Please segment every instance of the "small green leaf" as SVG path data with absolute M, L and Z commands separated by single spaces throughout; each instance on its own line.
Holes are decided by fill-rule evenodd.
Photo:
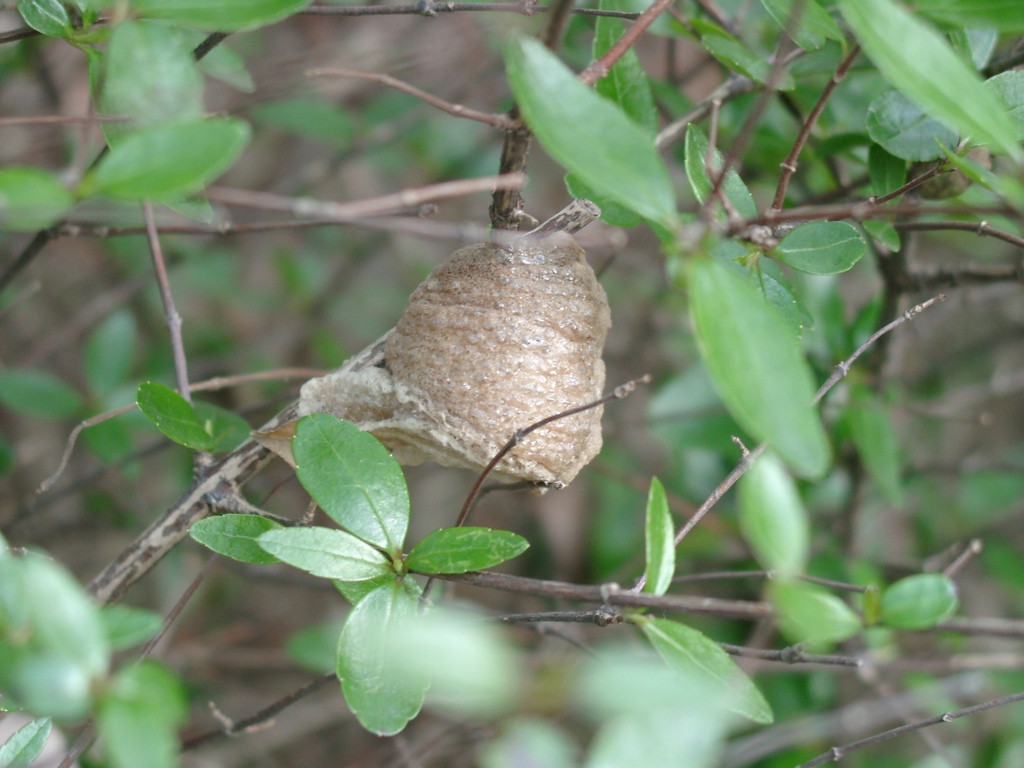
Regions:
M 394 571 L 390 570 L 388 572 L 373 579 L 362 581 L 350 581 L 332 580 L 333 585 L 350 604 L 354 605 L 371 592 L 377 589 L 391 584 L 397 581 L 398 577 Z
M 704 49 L 727 68 L 765 85 L 771 73 L 772 68 L 766 56 L 751 49 L 748 45 L 717 25 L 695 16 L 690 21 L 694 29 L 700 36 L 700 40 Z M 795 86 L 795 82 L 789 72 L 784 70 L 780 80 L 776 86 L 779 90 L 785 91 L 792 90 Z
M 0 747 L 0 767 L 5 768 L 28 768 L 43 750 L 50 733 L 52 725 L 52 719 L 48 717 L 43 717 L 34 720 L 24 725 L 11 735 Z
M 409 497 L 404 477 L 398 464 L 376 438 L 328 414 L 312 414 L 298 421 L 292 447 L 298 479 L 317 503 L 339 525 L 359 537 L 389 552 L 397 558 L 401 552 L 409 521 Z
M 837 6 L 867 54 L 890 83 L 913 100 L 929 114 L 946 122 L 976 142 L 992 144 L 1018 162 L 1024 158 L 1024 154 L 1016 140 L 1012 122 L 996 96 L 981 86 L 981 78 L 952 49 L 944 37 L 928 24 L 916 18 L 891 0 L 838 0 Z
M 770 584 L 769 596 L 775 607 L 778 623 L 784 634 L 794 642 L 805 642 L 816 645 L 837 642 L 848 638 L 861 630 L 861 621 L 849 606 L 840 599 L 816 585 L 793 582 L 776 581 Z
M 684 164 L 687 177 L 698 202 L 704 203 L 713 188 L 707 170 L 706 162 L 709 143 L 706 135 L 692 122 L 687 128 L 685 138 L 685 151 Z M 757 213 L 756 205 L 749 191 L 735 169 L 730 169 L 722 185 L 722 191 L 738 214 L 746 218 L 756 217 Z M 724 161 L 722 156 L 716 147 L 712 160 L 712 168 L 715 173 L 719 172 Z
M 772 709 L 754 684 L 719 646 L 702 633 L 688 626 L 666 619 L 647 617 L 640 617 L 638 621 L 639 627 L 668 666 L 686 677 L 697 673 L 708 678 L 729 691 L 726 706 L 731 710 L 757 723 L 766 724 L 773 722 Z
M 247 421 L 233 412 L 210 403 L 197 400 L 194 404 L 197 415 L 212 439 L 211 452 L 216 453 L 228 452 L 235 449 L 249 438 L 251 431 L 251 427 Z
M 336 670 L 346 703 L 366 729 L 379 735 L 395 735 L 420 711 L 428 685 L 428 678 L 411 675 L 399 666 L 388 649 L 388 637 L 401 632 L 417 617 L 420 601 L 398 582 L 369 593 L 355 605 L 345 622 L 338 642 Z
M 59 0 L 23 0 L 17 4 L 17 9 L 28 26 L 44 35 L 50 36 L 63 37 L 67 36 L 72 30 L 71 22 L 66 9 Z
M 762 566 L 782 579 L 803 573 L 809 554 L 810 528 L 806 512 L 795 484 L 783 466 L 773 454 L 765 452 L 739 481 L 738 494 L 741 532 Z
M 788 29 L 793 40 L 802 48 L 808 51 L 817 49 L 824 45 L 827 39 L 844 42 L 843 34 L 829 14 L 825 12 L 815 0 L 803 0 L 799 6 L 799 18 L 792 22 L 793 12 L 797 7 L 797 0 L 761 0 L 762 4 L 777 24 L 784 30 Z
M 409 553 L 406 559 L 406 567 L 411 571 L 428 574 L 461 573 L 492 567 L 519 555 L 529 547 L 529 543 L 523 537 L 510 532 L 478 527 L 462 527 L 435 530 L 422 539 Z
M 67 384 L 52 374 L 39 370 L 10 368 L 0 374 L 0 403 L 14 411 L 29 416 L 52 419 L 63 419 L 73 417 L 81 407 L 81 399 L 77 392 Z
M 10 665 L 5 657 L 4 675 L 10 680 L 10 690 L 19 706 L 32 713 L 51 717 L 57 720 L 76 721 L 88 714 L 91 702 L 91 688 L 94 682 L 88 671 L 74 660 L 65 656 L 48 653 L 34 653 L 23 657 Z
M 111 768 L 177 768 L 179 748 L 176 732 L 179 724 L 185 720 L 186 700 L 180 683 L 171 672 L 151 660 L 120 669 L 99 705 L 97 723 L 102 749 Z
M 772 257 L 795 269 L 812 274 L 825 275 L 848 271 L 863 255 L 866 249 L 864 241 L 857 229 L 848 223 L 820 221 L 800 225 L 787 234 L 770 253 Z
M 829 462 L 829 446 L 812 400 L 814 392 L 810 373 L 793 333 L 781 317 L 760 298 L 753 288 L 727 266 L 707 257 L 698 255 L 689 260 L 688 279 L 691 319 L 709 375 L 730 411 L 740 424 L 758 439 L 768 441 L 776 452 L 801 476 L 816 477 L 824 474 Z
M 871 391 L 862 385 L 852 385 L 849 402 L 844 414 L 844 419 L 857 452 L 869 476 L 891 505 L 899 507 L 903 505 L 902 461 L 899 443 L 888 416 L 882 405 Z
M 635 50 L 631 47 L 609 70 L 608 74 L 595 83 L 594 90 L 620 107 L 624 113 L 652 137 L 657 131 L 658 116 L 647 76 L 641 65 Z M 593 59 L 598 60 L 616 43 L 623 33 L 625 25 L 621 19 L 601 16 L 596 19 L 592 53 Z M 618 0 L 601 0 L 599 9 L 614 11 L 626 10 Z
M 669 587 L 675 572 L 675 559 L 674 524 L 669 509 L 667 497 L 663 485 L 657 477 L 652 477 L 646 507 L 645 541 L 646 563 L 644 591 L 663 596 Z
M 27 167 L 8 167 L 0 170 L 0 230 L 32 231 L 49 227 L 57 221 L 73 206 L 74 198 L 52 175 L 40 169 Z
M 85 196 L 100 194 L 131 200 L 154 200 L 171 199 L 196 192 L 227 169 L 233 162 L 248 141 L 250 133 L 248 125 L 242 121 L 224 118 L 177 123 L 146 128 L 130 135 L 114 146 L 81 183 L 79 193 Z
M 888 90 L 876 97 L 868 107 L 866 126 L 870 138 L 892 155 L 903 160 L 919 161 L 932 160 L 942 156 L 940 145 L 954 147 L 957 143 L 957 134 L 943 123 L 929 116 L 900 91 Z
M 344 531 L 319 527 L 275 528 L 258 537 L 259 544 L 266 552 L 295 567 L 317 576 L 345 581 L 361 581 L 377 578 L 388 574 L 391 569 L 390 561 L 383 553 L 351 534 Z
M 263 549 L 257 539 L 268 531 L 282 529 L 281 523 L 257 515 L 247 514 L 223 514 L 199 520 L 188 529 L 190 537 L 212 551 L 240 562 L 256 564 L 267 564 L 278 562 L 278 559 Z
M 797 297 L 794 288 L 777 263 L 769 259 L 757 258 L 755 263 L 748 271 L 748 281 L 768 305 L 775 309 L 779 315 L 798 338 L 802 335 L 804 328 L 813 326 L 813 320 L 806 309 Z
M 872 627 L 877 625 L 880 618 L 881 604 L 881 593 L 876 585 L 872 584 L 866 587 L 862 597 L 862 603 L 861 607 L 863 619 L 865 627 Z
M 1018 0 L 918 0 L 913 4 L 916 12 L 935 21 L 954 26 L 990 28 L 1003 32 L 1024 32 L 1024 17 Z
M 194 450 L 209 451 L 213 444 L 213 439 L 207 431 L 192 405 L 172 389 L 156 382 L 143 382 L 138 388 L 136 401 L 140 410 L 165 436 L 178 443 Z
M 922 573 L 901 579 L 888 587 L 882 592 L 879 619 L 881 624 L 889 627 L 901 629 L 926 629 L 934 626 L 947 619 L 955 613 L 959 605 L 956 585 L 951 579 L 939 573 Z
M 163 623 L 163 618 L 158 614 L 147 610 L 115 604 L 100 607 L 99 615 L 108 644 L 113 651 L 125 650 L 149 640 L 159 632 Z
M 252 110 L 253 121 L 275 127 L 298 136 L 321 140 L 335 146 L 345 146 L 353 135 L 354 128 L 350 115 L 325 99 L 302 96 L 274 101 L 259 105 Z
M 342 624 L 336 620 L 328 623 L 309 626 L 294 633 L 286 640 L 284 649 L 290 659 L 304 669 L 320 674 L 326 674 L 335 670 L 338 640 Z
M 868 165 L 869 176 L 873 193 L 877 198 L 894 191 L 903 185 L 906 180 L 906 161 L 892 154 L 879 144 L 873 143 L 869 146 Z
M 131 368 L 134 356 L 136 335 L 136 325 L 134 317 L 128 309 L 121 309 L 112 313 L 95 329 L 86 342 L 83 354 L 83 371 L 88 388 L 93 395 L 101 398 L 110 394 L 124 382 Z
M 900 235 L 891 224 L 886 221 L 878 220 L 865 220 L 862 225 L 866 232 L 875 240 L 890 251 L 894 252 L 899 250 L 901 242 Z
M 505 48 L 507 76 L 517 103 L 526 121 L 548 153 L 568 170 L 577 175 L 584 184 L 641 216 L 673 232 L 677 226 L 674 192 L 666 170 L 650 137 L 615 106 L 579 82 L 557 57 L 537 40 L 516 38 Z
M 142 16 L 168 20 L 185 25 L 213 31 L 233 31 L 241 29 L 251 29 L 273 23 L 296 13 L 309 5 L 312 0 L 132 0 L 132 10 Z
M 1020 140 L 1024 140 L 1024 72 L 1019 69 L 1001 73 L 985 81 L 985 87 L 995 94 L 1008 111 L 1014 125 L 1016 137 Z

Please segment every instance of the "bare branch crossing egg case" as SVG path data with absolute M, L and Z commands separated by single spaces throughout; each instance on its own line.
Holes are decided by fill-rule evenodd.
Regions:
M 601 398 L 606 375 L 601 355 L 611 320 L 606 296 L 582 250 L 570 234 L 559 232 L 542 237 L 527 237 L 508 246 L 484 242 L 457 250 L 416 288 L 395 328 L 384 339 L 382 361 L 359 369 L 347 368 L 307 382 L 300 391 L 299 415 L 327 411 L 377 436 L 401 464 L 414 465 L 427 461 L 480 471 L 519 428 Z M 601 406 L 554 422 L 530 434 L 495 467 L 498 476 L 558 487 L 566 485 L 601 450 Z

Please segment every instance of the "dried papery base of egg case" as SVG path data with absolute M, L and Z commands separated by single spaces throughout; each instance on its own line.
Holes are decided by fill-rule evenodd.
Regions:
M 416 289 L 395 329 L 384 338 L 384 366 L 340 371 L 306 383 L 300 395 L 299 413 L 330 412 L 376 435 L 404 465 L 429 461 L 480 471 L 517 430 L 601 397 L 605 375 L 601 354 L 611 319 L 607 300 L 583 252 L 567 232 L 527 237 L 510 245 L 478 244 L 458 250 Z M 554 422 L 531 434 L 496 466 L 497 476 L 559 487 L 569 482 L 601 449 L 601 407 Z

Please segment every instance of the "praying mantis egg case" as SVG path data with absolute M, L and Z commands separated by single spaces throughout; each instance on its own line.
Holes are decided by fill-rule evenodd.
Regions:
M 330 412 L 377 436 L 401 463 L 411 465 L 428 461 L 480 471 L 516 431 L 543 419 L 601 398 L 606 373 L 601 356 L 611 319 L 607 299 L 582 250 L 569 234 L 557 233 L 540 240 L 524 240 L 511 246 L 485 243 L 462 248 L 432 272 L 411 295 L 403 315 L 385 341 L 383 366 L 337 373 L 307 382 L 300 395 L 299 413 Z M 494 469 L 499 476 L 559 487 L 565 485 L 601 450 L 601 406 L 557 421 L 528 434 Z

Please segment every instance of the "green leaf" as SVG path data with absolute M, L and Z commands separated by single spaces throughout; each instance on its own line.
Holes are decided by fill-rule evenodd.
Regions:
M 397 574 L 389 569 L 387 573 L 373 579 L 362 581 L 349 581 L 333 580 L 332 582 L 335 587 L 350 604 L 354 605 L 371 592 L 377 589 L 394 583 L 398 578 Z
M 881 624 L 889 627 L 901 629 L 926 629 L 934 626 L 947 619 L 955 613 L 959 605 L 956 585 L 951 579 L 939 573 L 922 573 L 901 579 L 888 587 L 882 593 L 879 619 Z
M 649 83 L 635 50 L 631 47 L 609 70 L 608 74 L 595 83 L 594 90 L 620 107 L 620 109 L 649 135 L 653 136 L 657 130 L 658 117 Z M 624 22 L 620 19 L 602 16 L 596 19 L 592 55 L 594 60 L 599 59 L 615 44 L 624 32 Z M 617 0 L 601 0 L 599 7 L 603 10 L 625 10 Z
M 339 525 L 362 539 L 388 551 L 396 558 L 400 555 L 408 526 L 409 514 L 409 497 L 404 477 L 398 464 L 376 438 L 328 414 L 311 414 L 298 422 L 292 448 L 299 480 L 317 503 Z
M 420 711 L 428 685 L 427 678 L 411 675 L 397 664 L 388 648 L 388 638 L 395 633 L 402 633 L 418 614 L 419 602 L 402 584 L 394 583 L 369 593 L 355 605 L 345 622 L 338 642 L 336 670 L 346 703 L 366 729 L 379 735 L 395 735 Z
M 78 662 L 65 656 L 48 653 L 34 653 L 23 657 L 13 664 L 9 664 L 5 658 L 4 674 L 10 678 L 10 691 L 18 705 L 35 714 L 48 716 L 58 720 L 74 721 L 79 720 L 89 712 L 91 700 L 91 691 L 94 681 L 87 670 Z
M 844 414 L 844 419 L 857 452 L 869 476 L 891 505 L 898 507 L 903 505 L 902 460 L 899 442 L 884 408 L 873 393 L 863 385 L 851 385 L 850 400 Z
M 152 200 L 171 199 L 196 192 L 227 169 L 234 161 L 249 139 L 249 126 L 242 121 L 224 118 L 203 120 L 150 127 L 134 133 L 115 145 L 81 183 L 79 193 L 85 196 L 100 194 L 131 200 Z
M 558 58 L 536 40 L 517 37 L 506 48 L 507 75 L 513 94 L 525 120 L 549 154 L 590 188 L 670 231 L 677 227 L 674 192 L 666 170 L 650 137 L 615 106 L 580 83 Z
M 149 640 L 159 632 L 163 624 L 163 618 L 157 613 L 147 610 L 116 604 L 100 606 L 99 615 L 108 644 L 113 651 L 126 650 Z
M 479 527 L 462 527 L 435 530 L 422 539 L 408 554 L 405 564 L 410 571 L 428 574 L 461 573 L 492 567 L 519 555 L 529 547 L 527 540 L 515 533 Z
M 320 674 L 326 674 L 335 670 L 338 640 L 342 624 L 336 621 L 308 626 L 289 636 L 285 643 L 284 649 L 289 658 L 304 669 Z
M 699 18 L 691 18 L 691 24 L 700 36 L 700 40 L 704 49 L 727 68 L 762 84 L 766 84 L 772 69 L 767 57 L 753 50 L 745 43 L 715 24 Z M 792 90 L 795 86 L 794 80 L 788 72 L 784 71 L 776 87 L 783 91 Z
M 28 167 L 7 167 L 0 170 L 0 230 L 33 231 L 49 227 L 61 218 L 74 204 L 74 198 L 52 175 L 40 169 Z
M 249 439 L 251 431 L 249 423 L 240 416 L 228 410 L 204 401 L 195 401 L 194 406 L 195 410 L 206 431 L 210 434 L 213 442 L 210 450 L 214 453 L 227 452 L 233 450 Z
M 698 202 L 704 203 L 710 194 L 713 187 L 707 172 L 706 162 L 709 143 L 706 135 L 695 125 L 691 123 L 687 128 L 685 138 L 685 151 L 684 164 L 687 177 Z M 735 169 L 729 169 L 721 188 L 737 214 L 746 218 L 751 218 L 757 215 L 756 205 L 749 191 Z M 716 147 L 712 160 L 712 168 L 716 174 L 721 170 L 724 161 L 722 156 Z
M 97 715 L 97 723 L 102 749 L 111 768 L 177 768 L 179 747 L 176 734 L 177 726 L 185 720 L 186 708 L 185 697 L 181 685 L 173 674 L 155 662 L 145 661 L 120 669 L 100 704 Z
M 992 28 L 1001 32 L 1024 32 L 1024 17 L 1018 0 L 917 0 L 914 4 L 914 8 L 917 13 L 938 22 L 953 26 Z
M 246 66 L 244 59 L 240 55 L 223 43 L 214 48 L 198 62 L 199 69 L 207 76 L 221 81 L 243 93 L 252 93 L 257 89 L 252 76 Z M 206 35 L 200 35 L 201 40 Z
M 259 105 L 252 110 L 253 121 L 275 127 L 303 137 L 321 140 L 335 146 L 345 146 L 353 135 L 353 123 L 349 114 L 323 99 L 303 96 L 274 101 Z
M 127 309 L 120 309 L 112 313 L 95 329 L 86 342 L 83 354 L 83 367 L 84 377 L 91 394 L 101 398 L 107 396 L 124 383 L 131 368 L 134 356 L 136 335 L 136 324 L 133 314 Z
M 191 49 L 178 31 L 166 24 L 143 21 L 126 21 L 117 25 L 108 41 L 102 69 L 102 86 L 98 96 L 98 108 L 101 114 L 129 118 L 129 123 L 101 123 L 101 129 L 108 142 L 113 145 L 142 126 L 151 126 L 201 119 L 204 114 L 203 97 L 204 83 Z
M 259 545 L 267 552 L 287 563 L 317 576 L 345 581 L 363 581 L 383 576 L 391 572 L 391 563 L 383 553 L 351 534 L 344 531 L 319 527 L 296 527 L 270 530 L 258 537 Z
M 795 269 L 812 274 L 825 275 L 848 271 L 863 255 L 866 249 L 865 242 L 857 229 L 846 222 L 817 221 L 800 225 L 787 234 L 770 253 L 772 257 Z
M 940 145 L 954 147 L 957 142 L 957 134 L 943 123 L 929 116 L 906 96 L 895 90 L 887 90 L 872 101 L 868 109 L 866 128 L 871 139 L 892 155 L 903 160 L 920 161 L 936 159 L 942 155 Z
M 779 578 L 789 578 L 800 574 L 804 571 L 809 556 L 810 526 L 798 489 L 784 467 L 771 452 L 762 455 L 739 481 L 738 496 L 740 529 L 760 564 Z
M 142 16 L 169 20 L 185 25 L 213 31 L 230 31 L 255 28 L 273 23 L 296 13 L 310 4 L 311 0 L 132 0 L 132 10 Z
M 802 335 L 805 326 L 813 326 L 813 321 L 806 309 L 798 299 L 792 285 L 786 277 L 777 263 L 769 259 L 756 258 L 756 263 L 747 271 L 748 281 L 768 305 L 775 309 L 787 325 L 798 338 Z
M 640 628 L 658 653 L 670 668 L 686 676 L 697 673 L 710 679 L 730 692 L 725 705 L 732 711 L 757 723 L 766 724 L 773 722 L 772 709 L 753 683 L 719 646 L 699 631 L 674 621 L 659 618 L 641 617 L 638 622 Z
M 900 235 L 889 222 L 880 220 L 867 220 L 861 223 L 865 231 L 875 240 L 890 251 L 894 252 L 899 250 L 901 242 Z
M 0 747 L 0 768 L 28 768 L 43 750 L 52 728 L 52 719 L 48 717 L 43 717 L 34 720 L 24 725 L 11 735 Z
M 191 538 L 212 551 L 240 562 L 256 564 L 267 564 L 278 562 L 278 559 L 263 549 L 257 539 L 268 531 L 281 529 L 283 526 L 275 521 L 257 515 L 247 514 L 224 514 L 202 519 L 192 524 L 188 531 Z
M 98 613 L 98 609 L 84 589 L 64 568 L 42 555 L 30 553 L 21 559 L 24 598 L 28 606 L 33 646 L 45 653 L 70 660 L 88 675 L 98 677 L 107 672 L 110 650 Z
M 49 36 L 66 37 L 72 30 L 71 22 L 66 9 L 59 0 L 23 0 L 17 4 L 17 9 L 27 25 L 41 34 Z
M 663 485 L 657 477 L 652 477 L 646 507 L 645 540 L 646 563 L 644 591 L 662 596 L 668 590 L 675 572 L 675 561 L 674 524 L 669 509 L 667 497 Z
M 18 413 L 29 416 L 52 419 L 63 419 L 73 417 L 81 407 L 81 399 L 77 392 L 67 384 L 52 374 L 39 370 L 10 368 L 0 374 L 0 403 Z
M 997 98 L 981 86 L 981 78 L 953 50 L 941 34 L 903 9 L 891 0 L 838 0 L 837 5 L 865 51 L 889 82 L 913 100 L 929 114 L 948 123 L 975 142 L 990 143 L 1017 161 L 1024 159 L 1024 153 L 1016 141 L 1012 123 Z
M 985 87 L 995 94 L 1007 109 L 1015 129 L 1015 134 L 1018 140 L 1024 140 L 1024 71 L 1015 70 L 1001 73 L 985 81 Z
M 810 372 L 792 333 L 780 316 L 759 297 L 753 288 L 727 266 L 707 257 L 698 255 L 689 260 L 688 283 L 691 318 L 709 376 L 731 413 L 744 428 L 758 439 L 769 442 L 777 453 L 801 476 L 816 477 L 824 473 L 829 463 L 829 447 L 819 418 L 812 402 L 814 392 Z
M 577 768 L 577 747 L 573 739 L 558 725 L 539 718 L 520 717 L 502 721 L 498 737 L 481 746 L 478 752 L 478 765 L 482 768 L 515 768 L 519 766 L 543 766 L 547 768 Z
M 869 146 L 868 163 L 869 176 L 873 194 L 877 197 L 881 197 L 901 187 L 906 182 L 906 161 L 892 154 L 879 144 L 873 143 Z
M 207 431 L 192 405 L 172 389 L 156 382 L 143 382 L 138 388 L 136 401 L 141 412 L 156 426 L 158 430 L 173 441 L 194 450 L 209 451 L 213 444 L 213 439 Z
M 837 642 L 848 638 L 860 631 L 862 622 L 846 603 L 817 585 L 792 582 L 775 581 L 769 585 L 769 596 L 775 607 L 778 623 L 784 634 L 794 642 L 805 642 L 816 645 Z
M 829 14 L 814 0 L 803 0 L 799 7 L 799 18 L 792 22 L 794 10 L 797 6 L 797 0 L 761 0 L 762 4 L 776 23 L 784 30 L 789 29 L 792 39 L 802 48 L 808 51 L 817 49 L 824 45 L 828 38 L 843 43 L 845 38 Z

